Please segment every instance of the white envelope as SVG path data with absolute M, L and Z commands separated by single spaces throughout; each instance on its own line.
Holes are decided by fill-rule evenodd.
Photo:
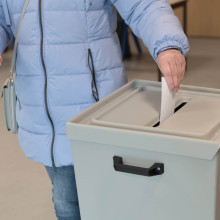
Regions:
M 161 106 L 160 119 L 160 123 L 161 123 L 167 119 L 173 114 L 174 114 L 176 99 L 176 93 L 171 90 L 168 86 L 165 78 L 163 77 L 162 76 L 161 83 L 162 81 L 161 98 Z

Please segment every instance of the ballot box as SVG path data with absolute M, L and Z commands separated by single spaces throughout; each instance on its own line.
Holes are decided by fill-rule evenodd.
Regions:
M 82 220 L 220 220 L 220 180 L 219 157 L 220 129 L 220 90 L 208 89 L 196 87 L 182 86 L 177 95 L 175 113 L 162 123 L 159 123 L 161 91 L 161 83 L 138 80 L 131 82 L 86 110 L 68 122 L 66 126 L 67 132 L 67 137 L 71 142 L 81 215 Z

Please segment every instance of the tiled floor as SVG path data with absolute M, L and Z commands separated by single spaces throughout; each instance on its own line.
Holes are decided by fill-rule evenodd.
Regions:
M 49 179 L 43 166 L 35 163 L 30 160 L 26 159 L 18 144 L 17 136 L 13 135 L 6 131 L 4 122 L 3 107 L 2 99 L 0 102 L 0 157 L 0 220 L 55 220 L 56 218 L 53 211 L 53 205 L 51 201 L 51 185 Z M 220 88 L 220 39 L 208 39 L 190 38 L 191 50 L 188 57 L 188 66 L 183 83 L 193 85 L 203 86 L 207 87 Z M 134 55 L 132 59 L 125 61 L 125 68 L 126 68 L 129 80 L 136 79 L 157 80 L 157 68 L 149 54 L 143 54 L 142 56 Z M 11 52 L 9 51 L 3 55 L 3 65 L 0 69 L 0 85 L 2 85 L 9 74 L 9 65 L 11 56 Z

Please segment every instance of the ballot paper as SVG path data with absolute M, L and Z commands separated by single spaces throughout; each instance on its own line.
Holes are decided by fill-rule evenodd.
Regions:
M 173 114 L 174 114 L 175 105 L 176 99 L 176 93 L 171 90 L 168 86 L 165 78 L 163 77 L 162 76 L 161 83 L 162 81 L 161 98 L 161 106 L 160 119 L 160 123 L 162 123 L 163 122 Z

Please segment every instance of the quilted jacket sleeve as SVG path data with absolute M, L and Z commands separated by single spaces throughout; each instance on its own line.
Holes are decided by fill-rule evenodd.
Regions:
M 181 51 L 181 52 L 185 57 L 189 49 L 188 41 L 182 29 L 182 27 L 178 19 L 174 14 L 168 0 L 110 0 L 111 2 L 116 8 L 125 21 L 131 28 L 134 33 L 143 40 L 144 44 L 146 45 L 155 61 L 156 61 L 158 54 L 163 51 L 170 48 L 175 48 Z
M 1 55 L 8 44 L 12 38 L 13 36 L 11 30 L 7 25 L 6 23 L 5 16 L 2 3 L 2 0 L 0 0 L 0 55 Z

